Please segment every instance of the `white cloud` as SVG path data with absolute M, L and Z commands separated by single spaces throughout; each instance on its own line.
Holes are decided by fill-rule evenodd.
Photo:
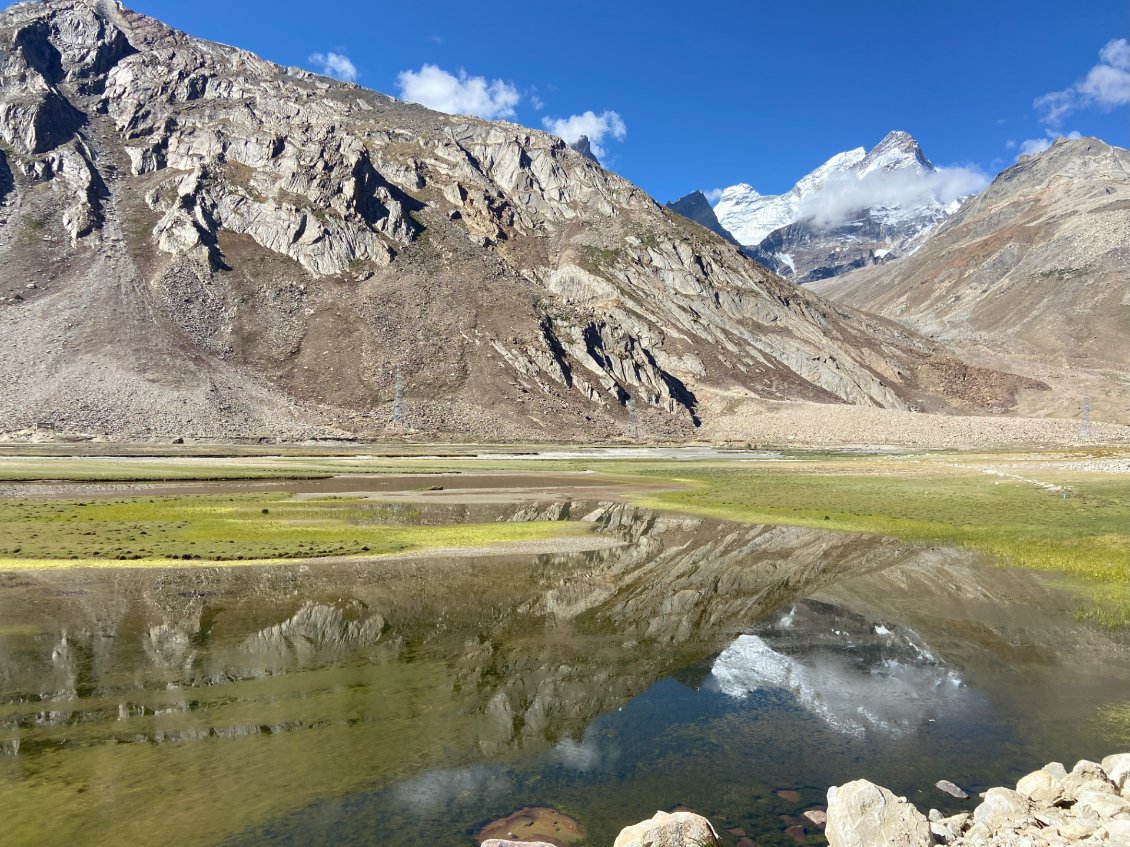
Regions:
M 1085 77 L 1066 89 L 1045 94 L 1035 99 L 1032 104 L 1041 114 L 1041 120 L 1045 125 L 1056 127 L 1071 113 L 1087 108 L 1096 108 L 1105 111 L 1130 103 L 1130 43 L 1125 37 L 1108 42 L 1099 52 L 1100 62 L 1090 69 Z
M 704 195 L 711 206 L 715 205 L 720 199 L 724 189 L 720 188 L 713 188 L 715 189 L 703 190 Z
M 359 73 L 356 67 L 348 57 L 343 54 L 331 51 L 326 53 L 314 53 L 309 56 L 308 61 L 318 67 L 321 74 L 348 82 L 354 82 L 359 78 Z
M 464 69 L 456 76 L 434 65 L 424 64 L 419 71 L 403 71 L 398 76 L 401 99 L 423 105 L 431 109 L 449 114 L 473 115 L 486 119 L 509 117 L 515 114 L 514 108 L 521 99 L 515 86 L 498 79 L 490 81 L 481 76 L 469 76 Z
M 862 209 L 880 207 L 895 209 L 911 209 L 932 202 L 946 204 L 978 192 L 988 184 L 989 178 L 982 171 L 968 167 L 947 167 L 929 171 L 902 169 L 892 171 L 874 170 L 861 177 L 852 172 L 841 172 L 832 175 L 817 192 L 804 198 L 801 203 L 801 217 L 812 218 L 817 227 L 834 227 L 849 220 Z
M 590 110 L 564 119 L 547 117 L 543 119 L 543 124 L 547 130 L 571 144 L 575 143 L 583 136 L 588 136 L 593 154 L 603 161 L 606 151 L 602 143 L 607 136 L 617 140 L 623 140 L 627 133 L 626 125 L 619 114 L 614 111 L 607 110 L 598 115 Z
M 530 96 L 530 102 L 535 111 L 540 111 L 544 108 L 545 104 L 543 100 L 538 95 L 534 94 Z
M 1043 137 L 1045 138 L 1030 139 L 1023 141 L 1019 146 L 1019 150 L 1018 157 L 1037 154 L 1047 150 L 1055 140 L 1051 137 Z
M 1038 154 L 1050 148 L 1055 141 L 1062 137 L 1073 139 L 1082 138 L 1081 134 L 1077 131 L 1068 132 L 1065 136 L 1048 130 L 1043 138 L 1028 139 L 1019 144 L 1019 151 L 1017 159 L 1023 156 Z M 1012 146 L 1016 147 L 1015 142 Z

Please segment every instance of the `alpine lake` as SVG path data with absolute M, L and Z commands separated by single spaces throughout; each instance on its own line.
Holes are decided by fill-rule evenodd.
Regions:
M 502 823 L 563 845 L 611 845 L 620 829 L 663 809 L 688 808 L 710 818 L 727 845 L 825 844 L 802 812 L 823 806 L 828 786 L 863 777 L 946 814 L 976 806 L 978 793 L 1055 760 L 1068 764 L 1130 749 L 1126 454 L 1097 451 L 984 455 L 779 453 L 751 450 L 499 450 L 399 448 L 383 456 L 329 449 L 274 454 L 267 448 L 217 455 L 136 450 L 130 457 L 24 445 L 0 451 L 0 843 L 7 845 L 474 845 L 490 823 L 532 807 L 556 811 Z M 944 778 L 972 795 L 961 801 L 934 788 Z

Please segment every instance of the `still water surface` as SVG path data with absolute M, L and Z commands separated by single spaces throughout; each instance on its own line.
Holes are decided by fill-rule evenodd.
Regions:
M 563 809 L 587 829 L 586 845 L 610 844 L 621 827 L 681 803 L 712 818 L 731 845 L 745 832 L 762 845 L 797 843 L 784 832 L 803 810 L 822 803 L 827 786 L 863 775 L 929 808 L 970 808 L 932 788 L 943 777 L 974 791 L 1012 779 L 1052 759 L 1102 758 L 1121 740 L 1098 715 L 1130 690 L 1125 638 L 1075 621 L 1072 597 L 1028 573 L 989 567 L 963 552 L 801 528 L 739 525 L 641 510 L 609 501 L 576 499 L 518 504 L 404 505 L 404 519 L 414 521 L 587 519 L 623 545 L 579 554 L 430 558 L 238 568 L 0 573 L 0 808 L 5 844 L 472 845 L 482 824 L 529 805 Z

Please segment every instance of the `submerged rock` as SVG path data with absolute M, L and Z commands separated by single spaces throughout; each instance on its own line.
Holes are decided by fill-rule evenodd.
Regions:
M 546 807 L 525 807 L 506 817 L 488 823 L 480 832 L 477 839 L 482 847 L 508 847 L 513 844 L 521 844 L 530 847 L 545 845 L 549 847 L 565 847 L 584 838 L 584 830 L 577 821 L 555 809 Z
M 720 847 L 721 842 L 716 831 L 707 819 L 692 812 L 682 811 L 671 813 L 657 811 L 653 818 L 622 829 L 614 843 L 614 847 Z
M 936 788 L 958 799 L 965 799 L 969 797 L 968 793 L 951 781 L 943 779 L 938 781 L 935 785 Z

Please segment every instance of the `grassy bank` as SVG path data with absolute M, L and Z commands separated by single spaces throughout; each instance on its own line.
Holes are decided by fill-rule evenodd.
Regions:
M 285 494 L 249 494 L 232 496 L 204 495 L 86 501 L 62 500 L 0 500 L 0 570 L 40 568 L 108 566 L 160 566 L 172 564 L 247 564 L 328 556 L 377 555 L 428 549 L 484 546 L 497 543 L 534 541 L 582 533 L 586 528 L 575 522 L 512 522 L 425 524 L 409 522 L 382 504 L 343 498 L 295 499 Z
M 645 497 L 641 504 L 745 522 L 787 524 L 890 535 L 904 539 L 962 546 L 983 552 L 1008 565 L 1063 574 L 1081 589 L 1086 599 L 1080 614 L 1112 626 L 1130 625 L 1130 504 L 1126 479 L 1112 475 L 1041 471 L 1039 480 L 1005 478 L 986 472 L 982 463 L 955 464 L 934 460 L 907 461 L 861 457 L 822 458 L 790 462 L 679 466 L 679 479 L 690 487 Z M 1062 486 L 1062 491 L 1040 487 L 1037 482 Z M 661 472 L 657 469 L 640 470 L 649 475 Z
M 0 458 L 0 479 L 168 480 L 309 477 L 333 475 L 502 471 L 526 475 L 536 487 L 540 474 L 568 471 L 596 471 L 612 479 L 671 485 L 674 491 L 639 494 L 641 505 L 751 523 L 788 524 L 889 535 L 909 540 L 963 546 L 983 552 L 1005 564 L 1065 575 L 1085 597 L 1079 614 L 1115 626 L 1130 625 L 1130 490 L 1125 474 L 1071 470 L 1071 461 L 1123 456 L 1119 450 L 1093 453 L 887 456 L 806 453 L 773 460 L 710 459 L 693 461 L 586 458 L 551 460 L 490 456 L 332 456 L 139 458 Z M 370 554 L 541 539 L 579 530 L 574 526 L 550 523 L 419 526 L 382 522 L 377 505 L 362 502 L 293 500 L 279 493 L 233 496 L 172 496 L 93 501 L 0 501 L 0 568 L 27 566 L 29 559 L 59 564 L 89 562 L 248 561 Z

